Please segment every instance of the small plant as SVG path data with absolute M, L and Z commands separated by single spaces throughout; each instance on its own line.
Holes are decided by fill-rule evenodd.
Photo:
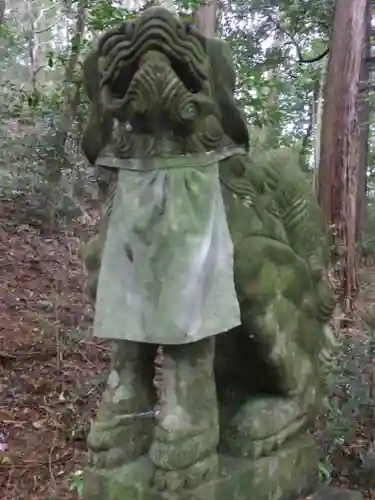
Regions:
M 68 481 L 70 491 L 76 491 L 78 496 L 78 498 L 82 499 L 83 497 L 83 471 L 81 470 L 77 470 L 70 475 Z
M 6 455 L 0 455 L 0 465 L 11 465 L 12 463 L 12 461 L 10 457 Z
M 321 483 L 328 484 L 331 482 L 332 478 L 332 468 L 331 464 L 326 461 L 322 462 L 321 460 L 318 464 L 318 470 L 319 480 Z

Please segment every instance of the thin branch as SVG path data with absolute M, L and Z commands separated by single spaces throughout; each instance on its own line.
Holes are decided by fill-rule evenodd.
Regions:
M 37 34 L 41 34 L 46 32 L 57 26 L 63 19 L 65 15 L 66 14 L 62 14 L 58 19 L 45 28 L 39 30 L 35 30 L 34 33 Z
M 317 62 L 321 60 L 326 56 L 329 54 L 329 48 L 327 47 L 321 54 L 313 58 L 309 59 L 304 59 L 303 57 L 299 56 L 299 58 L 298 62 L 301 63 L 312 63 Z
M 38 73 L 46 67 L 46 66 L 47 65 L 43 64 L 39 66 L 38 66 L 36 70 L 35 70 L 33 74 L 35 79 L 35 77 L 36 77 Z
M 325 57 L 329 52 L 329 48 L 325 49 L 321 54 L 313 58 L 309 59 L 304 58 L 304 57 L 295 36 L 280 25 L 279 21 L 275 19 L 269 14 L 268 18 L 276 27 L 279 31 L 289 37 L 291 43 L 295 48 L 297 52 L 298 58 L 297 63 L 312 63 L 317 62 Z

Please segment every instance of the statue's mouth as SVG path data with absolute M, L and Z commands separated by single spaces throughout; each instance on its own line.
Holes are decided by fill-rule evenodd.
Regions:
M 167 59 L 171 68 L 189 92 L 196 93 L 201 90 L 207 77 L 206 55 L 204 44 L 204 40 L 198 31 L 174 17 L 168 10 L 160 8 L 147 9 L 135 22 L 126 22 L 102 39 L 99 46 L 100 58 L 101 87 L 111 94 L 113 100 L 119 102 L 124 99 L 133 78 L 139 69 L 146 55 L 151 52 L 159 53 Z

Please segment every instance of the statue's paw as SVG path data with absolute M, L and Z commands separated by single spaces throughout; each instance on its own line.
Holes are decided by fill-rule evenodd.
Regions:
M 153 481 L 153 486 L 160 491 L 166 491 L 175 492 L 184 489 L 189 489 L 194 488 L 205 482 L 208 482 L 214 479 L 218 473 L 218 458 L 215 453 L 204 459 L 184 469 L 170 471 L 158 468 L 155 471 Z
M 154 429 L 153 436 L 153 441 L 149 451 L 150 458 L 156 468 L 173 471 L 184 469 L 202 460 L 216 451 L 219 439 L 219 427 L 215 418 L 211 418 L 202 419 L 201 425 L 193 425 L 191 421 L 191 416 L 182 408 L 178 407 L 172 412 L 160 413 L 157 418 L 157 424 Z
M 193 465 L 186 471 L 185 476 L 185 488 L 194 488 L 198 486 L 204 482 L 208 482 L 216 478 L 218 471 L 219 464 L 218 461 L 218 456 L 216 453 Z
M 153 422 L 133 421 L 122 420 L 120 416 L 118 419 L 113 419 L 106 421 L 97 421 L 93 423 L 87 438 L 88 447 L 90 451 L 89 456 L 90 465 L 99 468 L 113 468 L 135 460 L 148 452 L 152 441 Z
M 161 432 L 160 428 L 156 428 L 154 434 L 154 439 L 149 450 L 149 455 L 151 460 L 156 468 L 171 471 L 187 469 L 203 460 L 216 451 L 219 439 L 219 428 L 213 425 L 211 428 L 201 429 L 199 433 L 187 432 L 184 436 L 180 435 L 176 436 Z
M 89 450 L 87 457 L 88 466 L 98 469 L 109 469 L 118 467 L 130 461 L 125 451 L 119 448 L 114 448 L 106 451 L 98 451 Z
M 257 458 L 267 455 L 284 444 L 284 442 L 300 431 L 306 423 L 307 419 L 306 409 L 297 399 L 275 398 L 268 397 L 250 401 L 244 404 L 240 410 L 229 423 L 223 434 L 220 446 L 221 450 L 236 456 Z
M 154 474 L 153 481 L 153 485 L 157 490 L 162 491 L 178 491 L 184 488 L 184 483 L 185 483 L 183 475 L 178 471 L 166 471 L 162 469 L 157 469 Z

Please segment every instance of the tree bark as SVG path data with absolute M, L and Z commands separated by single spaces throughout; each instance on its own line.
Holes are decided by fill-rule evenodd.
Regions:
M 315 168 L 314 173 L 314 179 L 313 184 L 315 193 L 319 193 L 319 170 L 321 154 L 322 126 L 323 113 L 324 105 L 324 89 L 327 72 L 327 67 L 328 67 L 326 59 L 323 59 L 321 66 L 321 74 L 319 79 L 318 86 L 319 87 L 316 101 L 315 116 L 315 128 L 314 151 L 314 164 Z
M 63 103 L 61 115 L 57 121 L 54 142 L 55 150 L 60 153 L 59 158 L 64 158 L 64 149 L 66 140 L 72 124 L 77 112 L 77 108 L 79 104 L 79 96 L 76 95 L 80 93 L 81 82 L 75 83 L 73 81 L 74 72 L 77 66 L 83 37 L 85 31 L 86 15 L 86 3 L 82 0 L 80 0 L 77 10 L 75 22 L 75 30 L 71 38 L 71 52 L 65 70 L 64 82 Z M 53 161 L 53 159 L 48 159 L 48 167 L 46 173 L 46 179 L 53 185 L 58 185 L 61 178 L 61 165 Z
M 357 288 L 356 255 L 355 247 L 356 239 L 356 211 L 357 185 L 359 158 L 358 145 L 359 132 L 357 110 L 357 99 L 359 86 L 363 44 L 365 33 L 365 15 L 367 0 L 341 0 L 336 4 L 330 48 L 330 55 L 325 88 L 322 130 L 321 156 L 318 176 L 319 186 L 318 198 L 327 222 L 331 228 L 339 258 L 337 267 L 342 290 L 342 305 L 344 312 L 348 313 L 352 310 Z
M 277 66 L 265 72 L 264 77 L 270 83 L 267 92 L 263 113 L 262 134 L 261 134 L 263 146 L 265 148 L 275 148 L 279 145 L 280 133 L 280 124 L 276 124 L 272 119 L 272 115 L 277 107 L 279 95 L 279 93 L 276 86 L 272 86 L 273 81 L 278 77 L 279 70 Z M 285 34 L 281 29 L 277 29 L 274 33 L 270 48 L 266 50 L 266 57 L 280 51 L 280 49 L 284 41 Z M 281 16 L 277 15 L 274 21 L 278 27 L 282 22 Z
M 201 32 L 206 36 L 210 37 L 214 36 L 217 30 L 217 0 L 211 0 L 206 2 L 195 11 L 194 17 L 198 25 Z
M 0 27 L 4 24 L 5 20 L 5 16 L 6 2 L 5 0 L 0 0 Z
M 366 223 L 366 197 L 367 186 L 366 177 L 368 164 L 369 148 L 369 132 L 370 128 L 369 124 L 370 116 L 369 93 L 369 85 L 370 73 L 368 59 L 371 55 L 371 35 L 372 5 L 371 0 L 367 0 L 367 5 L 365 15 L 365 38 L 362 51 L 362 59 L 360 75 L 360 89 L 357 100 L 357 108 L 359 124 L 359 160 L 358 183 L 356 229 L 356 236 L 357 242 L 363 241 Z

